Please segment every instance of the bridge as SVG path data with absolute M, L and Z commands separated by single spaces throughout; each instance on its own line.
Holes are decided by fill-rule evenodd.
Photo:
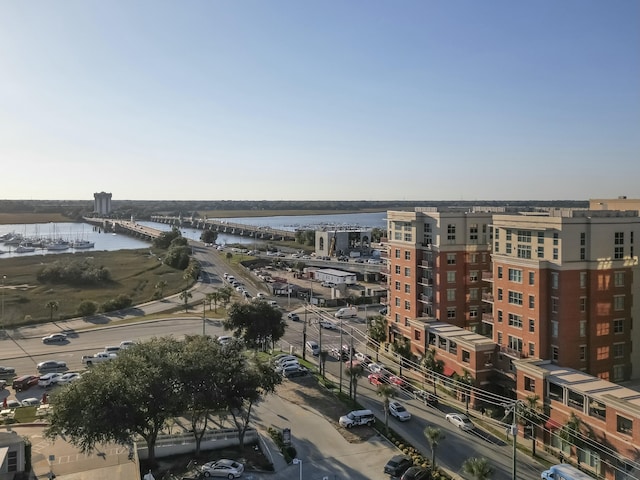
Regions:
M 151 216 L 151 220 L 155 222 L 173 225 L 177 227 L 188 227 L 203 230 L 207 229 L 226 234 L 251 237 L 258 239 L 278 241 L 295 241 L 295 232 L 286 230 L 235 223 L 222 220 L 218 220 L 203 218 L 175 216 Z
M 114 219 L 109 219 L 84 217 L 85 222 L 101 228 L 106 232 L 122 233 L 136 237 L 150 242 L 157 238 L 164 232 L 160 230 L 138 224 L 134 222 Z

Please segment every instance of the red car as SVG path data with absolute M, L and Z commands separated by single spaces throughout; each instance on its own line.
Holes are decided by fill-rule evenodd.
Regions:
M 376 385 L 380 385 L 389 383 L 388 377 L 382 374 L 378 373 L 373 373 L 368 376 L 368 380 L 370 384 Z
M 406 384 L 406 382 L 401 378 L 394 375 L 393 375 L 389 377 L 388 378 L 388 383 L 401 387 L 404 387 Z
M 39 380 L 39 376 L 29 375 L 24 375 L 14 379 L 12 386 L 15 391 L 21 391 L 29 389 L 30 387 L 38 385 Z

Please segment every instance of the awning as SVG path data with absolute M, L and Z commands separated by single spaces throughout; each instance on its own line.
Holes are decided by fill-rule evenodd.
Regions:
M 556 430 L 562 428 L 562 425 L 556 421 L 551 419 L 549 419 L 545 424 L 545 429 L 552 430 Z
M 443 374 L 448 377 L 452 377 L 455 372 L 456 371 L 452 368 L 447 366 L 444 366 L 443 370 Z

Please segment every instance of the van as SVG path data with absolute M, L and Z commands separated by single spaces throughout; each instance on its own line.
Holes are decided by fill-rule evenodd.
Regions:
M 349 412 L 347 415 L 340 417 L 339 422 L 340 425 L 346 428 L 350 428 L 354 426 L 358 426 L 362 425 L 373 426 L 375 422 L 375 416 L 371 410 L 357 410 Z
M 337 318 L 348 318 L 357 317 L 358 312 L 357 307 L 351 306 L 352 307 L 347 307 L 341 308 L 333 315 Z
M 306 344 L 306 350 L 311 352 L 313 356 L 318 356 L 320 352 L 320 349 L 318 343 L 314 341 L 307 341 Z

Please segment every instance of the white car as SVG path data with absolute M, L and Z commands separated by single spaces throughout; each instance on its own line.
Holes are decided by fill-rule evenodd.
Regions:
M 48 335 L 42 338 L 42 342 L 46 344 L 49 343 L 61 343 L 67 341 L 67 335 L 66 335 L 62 333 L 56 333 Z
M 258 292 L 256 296 L 257 298 L 262 299 L 266 298 L 266 294 L 262 292 Z
M 469 431 L 474 430 L 475 426 L 467 416 L 463 414 L 454 413 L 450 413 L 445 416 L 446 420 L 452 423 L 452 424 L 465 431 Z
M 201 466 L 202 473 L 205 478 L 214 477 L 220 477 L 232 479 L 241 477 L 244 470 L 244 464 L 228 459 L 222 459 L 212 462 L 207 463 Z
M 40 400 L 32 397 L 33 398 L 28 398 L 21 401 L 21 405 L 25 407 L 32 406 L 39 406 L 40 404 Z
M 370 356 L 361 352 L 356 352 L 354 356 L 354 359 L 359 361 L 364 364 L 370 364 L 372 360 Z
M 79 373 L 75 372 L 71 372 L 65 374 L 58 378 L 56 383 L 59 385 L 66 385 L 73 382 L 78 380 L 81 377 Z
M 301 365 L 299 364 L 298 360 L 289 360 L 291 361 L 287 361 L 283 362 L 276 366 L 275 370 L 277 371 L 275 372 L 281 373 L 285 370 L 289 368 L 294 367 L 300 368 Z
M 327 320 L 320 320 L 319 325 L 321 326 L 320 327 L 331 330 L 337 330 L 338 328 L 335 324 Z
M 40 377 L 38 382 L 38 386 L 46 388 L 53 386 L 57 383 L 58 379 L 64 375 L 56 372 L 52 372 L 44 375 Z
M 411 417 L 411 415 L 404 406 L 397 401 L 391 401 L 389 404 L 389 413 L 400 421 L 408 421 Z
M 374 362 L 369 364 L 367 368 L 368 368 L 371 373 L 381 373 L 385 368 L 385 366 L 381 363 L 376 363 Z
M 65 369 L 66 367 L 66 363 L 61 361 L 57 361 L 49 360 L 51 361 L 46 361 L 38 363 L 37 366 L 38 371 L 54 370 L 58 370 Z
M 122 341 L 119 346 L 123 350 L 131 347 L 136 344 L 134 343 L 136 342 L 129 340 L 125 341 Z
M 221 345 L 225 345 L 232 341 L 234 337 L 230 336 L 222 335 L 224 336 L 219 336 L 217 340 Z

